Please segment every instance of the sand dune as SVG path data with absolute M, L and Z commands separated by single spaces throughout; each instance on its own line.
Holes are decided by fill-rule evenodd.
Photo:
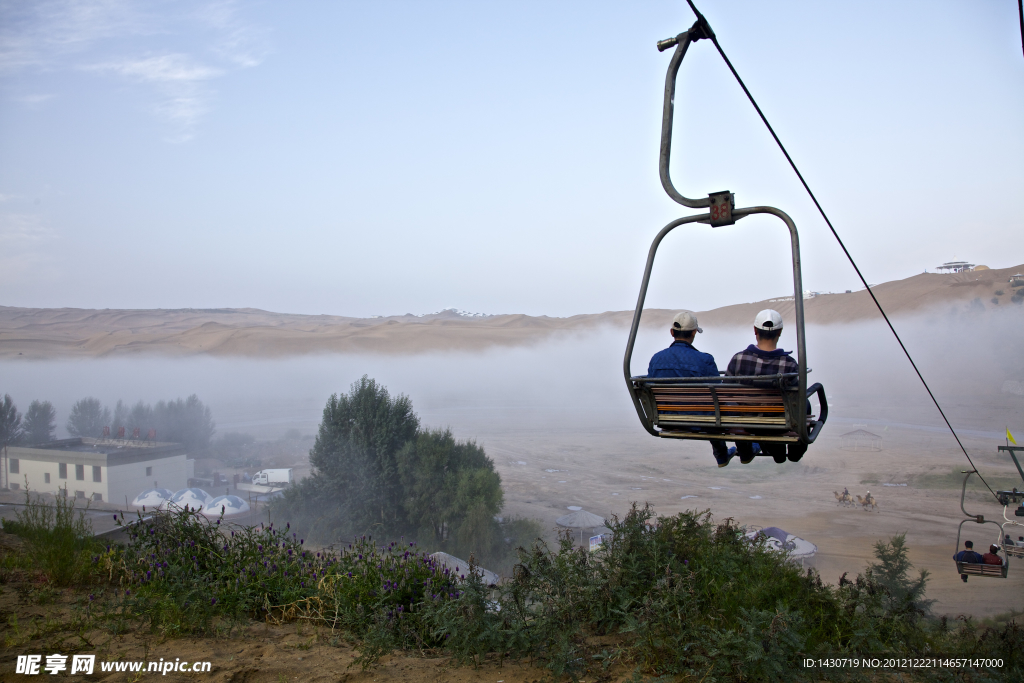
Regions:
M 424 316 L 406 315 L 365 319 L 337 316 L 276 313 L 255 309 L 37 309 L 0 306 L 0 358 L 106 357 L 139 354 L 274 357 L 331 352 L 409 353 L 444 350 L 469 350 L 536 343 L 557 334 L 606 326 L 626 328 L 633 312 L 617 311 L 560 318 L 515 314 L 474 317 L 448 311 Z M 944 313 L 988 310 L 1018 305 L 1011 302 L 1010 276 L 1024 270 L 1023 266 L 958 274 L 922 274 L 876 286 L 873 291 L 888 311 L 897 316 L 931 310 Z M 824 294 L 804 300 L 808 323 L 839 324 L 880 317 L 865 290 L 851 293 Z M 733 305 L 699 313 L 702 326 L 747 326 L 757 311 L 770 306 L 791 317 L 794 301 L 776 299 Z M 644 327 L 665 327 L 674 311 L 662 309 L 645 310 Z

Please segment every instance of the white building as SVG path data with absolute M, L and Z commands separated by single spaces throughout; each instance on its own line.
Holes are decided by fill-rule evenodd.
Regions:
M 12 490 L 27 486 L 31 491 L 59 494 L 62 489 L 79 499 L 116 503 L 133 499 L 142 491 L 149 488 L 183 489 L 187 486 L 190 465 L 184 448 L 181 444 L 117 439 L 74 438 L 28 447 L 8 446 L 5 478 Z

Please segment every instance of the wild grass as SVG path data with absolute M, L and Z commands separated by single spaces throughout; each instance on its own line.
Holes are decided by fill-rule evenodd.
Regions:
M 60 586 L 70 586 L 88 582 L 95 572 L 91 560 L 100 545 L 93 537 L 91 525 L 84 513 L 87 508 L 77 508 L 74 497 L 57 496 L 53 505 L 31 497 L 26 486 L 25 507 L 15 513 L 15 520 L 2 520 L 3 531 L 22 537 L 27 543 L 30 557 L 34 566 L 42 570 L 53 584 Z
M 627 667 L 642 676 L 666 676 L 673 680 L 750 681 L 844 678 L 845 673 L 801 669 L 802 658 L 869 654 L 922 655 L 930 653 L 1003 659 L 1003 669 L 971 672 L 969 681 L 1024 680 L 1024 636 L 1016 613 L 979 623 L 967 617 L 953 621 L 932 616 L 926 594 L 928 573 L 913 570 L 902 535 L 875 544 L 875 562 L 862 574 L 829 586 L 812 570 L 805 571 L 762 542 L 749 540 L 732 520 L 715 521 L 707 511 L 656 518 L 650 508 L 635 506 L 621 519 L 611 520 L 612 535 L 604 548 L 594 553 L 574 545 L 570 533 L 552 547 L 540 541 L 521 549 L 511 576 L 497 587 L 485 585 L 471 567 L 448 572 L 410 542 L 358 537 L 344 547 L 312 550 L 287 526 L 236 527 L 186 510 L 136 519 L 128 529 L 128 544 L 96 554 L 95 565 L 117 588 L 74 608 L 77 630 L 100 627 L 114 635 L 144 628 L 171 637 L 189 634 L 223 636 L 254 620 L 297 621 L 330 631 L 328 642 L 354 641 L 361 652 L 358 662 L 367 668 L 396 649 L 447 655 L 469 666 L 486 658 L 529 660 L 547 669 L 553 679 L 602 676 L 609 667 Z M 8 624 L 9 638 L 20 642 L 30 632 L 16 622 Z M 917 671 L 916 678 L 942 680 L 942 673 Z M 39 623 L 31 632 L 50 633 L 51 625 Z

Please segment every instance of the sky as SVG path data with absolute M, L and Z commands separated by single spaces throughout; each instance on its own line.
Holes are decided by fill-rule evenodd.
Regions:
M 654 43 L 689 28 L 694 18 L 684 2 L 268 2 L 0 0 L 0 306 L 97 308 L 259 308 L 284 312 L 359 316 L 428 313 L 451 307 L 472 312 L 563 316 L 634 307 L 649 243 L 665 222 L 694 213 L 666 197 L 657 174 L 663 84 L 670 53 L 658 53 Z M 1016 4 L 1013 0 L 831 3 L 704 0 L 698 4 L 872 284 L 907 277 L 956 258 L 1000 268 L 1024 263 L 1024 218 L 1017 208 L 1024 185 L 1024 65 Z M 673 168 L 676 186 L 692 197 L 728 188 L 741 206 L 772 204 L 791 214 L 800 230 L 806 290 L 858 289 L 855 275 L 782 156 L 708 40 L 693 45 L 678 78 Z M 698 310 L 792 293 L 788 240 L 778 219 L 754 216 L 727 228 L 683 227 L 667 239 L 657 260 L 647 306 Z

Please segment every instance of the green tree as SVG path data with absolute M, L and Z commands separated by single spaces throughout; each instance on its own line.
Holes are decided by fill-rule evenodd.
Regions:
M 98 437 L 102 435 L 103 426 L 110 426 L 111 416 L 110 408 L 105 408 L 97 398 L 87 397 L 76 402 L 73 406 L 65 427 L 72 437 Z
M 0 446 L 3 450 L 3 460 L 0 464 L 0 486 L 9 487 L 9 468 L 7 462 L 7 446 L 16 444 L 20 441 L 22 433 L 22 418 L 9 394 L 5 394 L 0 403 Z
M 5 394 L 0 404 L 0 445 L 5 447 L 19 442 L 22 432 L 22 417 L 9 394 Z
M 416 526 L 421 543 L 431 538 L 436 545 L 453 550 L 482 553 L 490 549 L 497 539 L 498 525 L 493 519 L 503 506 L 503 494 L 500 477 L 484 450 L 471 441 L 457 442 L 450 430 L 423 430 L 399 452 L 398 459 L 406 518 Z
M 380 524 L 383 530 L 394 530 L 405 526 L 397 458 L 398 451 L 415 436 L 420 423 L 407 396 L 391 397 L 386 388 L 364 375 L 345 395 L 334 394 L 328 399 L 315 443 L 310 453 L 314 481 L 306 486 L 302 493 L 339 507 L 338 517 L 344 514 L 347 530 L 356 533 Z
M 149 425 L 135 425 L 147 429 L 151 427 L 157 429 L 157 438 L 162 441 L 171 441 L 180 443 L 193 450 L 207 449 L 216 430 L 210 408 L 204 405 L 197 395 L 192 394 L 188 398 L 165 402 L 161 400 L 153 407 Z
M 24 416 L 22 427 L 25 439 L 31 444 L 46 443 L 55 440 L 56 422 L 56 413 L 52 404 L 48 401 L 32 400 Z

